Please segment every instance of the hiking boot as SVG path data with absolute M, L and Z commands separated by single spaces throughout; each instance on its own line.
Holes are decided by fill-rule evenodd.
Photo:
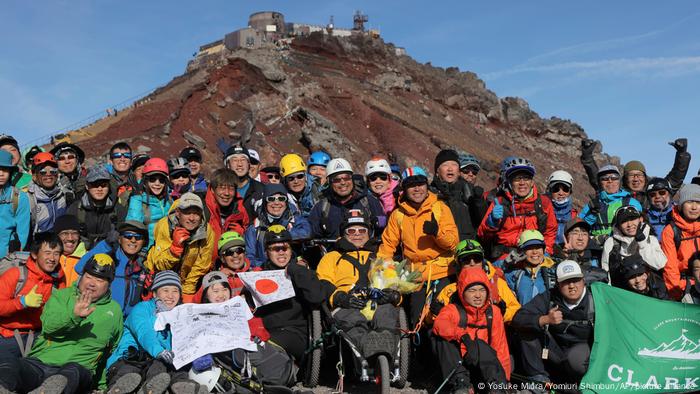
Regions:
M 114 385 L 107 390 L 107 394 L 122 394 L 131 393 L 137 389 L 142 379 L 140 374 L 134 373 L 128 373 L 118 378 Z
M 193 382 L 189 381 L 180 381 L 182 382 L 177 382 L 173 384 L 170 388 L 172 394 L 197 394 L 197 384 Z
M 14 394 L 16 393 L 7 389 L 3 386 L 0 385 L 0 394 Z
M 168 372 L 162 372 L 147 380 L 140 389 L 138 393 L 141 394 L 161 394 L 165 392 L 170 384 L 171 378 Z
M 68 382 L 68 380 L 65 376 L 61 375 L 52 375 L 47 378 L 40 386 L 33 390 L 27 394 L 61 394 L 65 388 Z

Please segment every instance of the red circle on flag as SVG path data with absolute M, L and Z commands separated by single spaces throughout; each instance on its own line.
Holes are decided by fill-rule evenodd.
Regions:
M 255 286 L 257 291 L 262 294 L 269 294 L 273 293 L 278 290 L 279 286 L 276 282 L 270 279 L 261 279 L 255 282 Z

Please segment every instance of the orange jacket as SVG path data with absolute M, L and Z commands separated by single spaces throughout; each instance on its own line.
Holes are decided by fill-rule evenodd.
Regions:
M 459 240 L 458 231 L 449 207 L 441 201 L 430 191 L 428 197 L 416 211 L 407 201 L 401 201 L 398 207 L 392 213 L 382 235 L 382 243 L 377 254 L 379 258 L 392 259 L 398 245 L 402 244 L 404 257 L 412 263 L 414 268 L 422 272 L 425 280 L 430 273 L 431 280 L 447 277 L 454 250 Z M 423 224 L 431 219 L 436 210 L 439 210 L 438 227 L 438 235 L 434 237 L 423 232 Z M 431 264 L 427 263 L 433 260 L 441 260 Z M 440 207 L 433 208 L 434 203 Z
M 676 300 L 680 300 L 685 290 L 686 281 L 681 278 L 681 273 L 687 271 L 689 258 L 696 252 L 700 250 L 700 221 L 688 222 L 682 217 L 679 207 L 675 206 L 672 211 L 672 219 L 681 231 L 681 239 L 680 246 L 676 249 L 672 225 L 667 225 L 662 232 L 661 239 L 661 247 L 667 258 L 667 262 L 664 268 L 663 274 L 665 283 L 671 297 Z
M 504 213 L 513 212 L 500 220 L 497 227 L 490 227 L 487 221 L 494 206 L 493 201 L 489 206 L 476 233 L 480 239 L 493 240 L 494 244 L 498 244 L 509 247 L 516 248 L 520 234 L 526 229 L 539 230 L 544 236 L 547 251 L 551 256 L 558 229 L 558 222 L 550 199 L 545 195 L 538 193 L 537 187 L 533 186 L 532 194 L 523 200 L 514 200 L 510 192 L 506 190 L 505 197 L 499 197 L 499 201 L 504 207 Z M 542 211 L 547 216 L 545 232 L 538 228 L 538 219 L 536 214 L 535 203 L 538 197 L 541 199 Z
M 464 290 L 471 285 L 477 283 L 483 284 L 490 293 L 489 280 L 485 272 L 479 269 L 463 269 L 460 273 L 457 284 L 459 298 L 467 313 L 467 323 L 487 327 L 486 309 L 491 307 L 493 313 L 491 336 L 491 342 L 488 341 L 488 328 L 464 327 L 459 327 L 460 317 L 457 307 L 453 304 L 449 304 L 442 309 L 435 320 L 433 326 L 433 332 L 446 340 L 459 343 L 462 356 L 466 353 L 466 348 L 460 338 L 467 333 L 474 340 L 478 338 L 489 344 L 495 350 L 508 380 L 511 372 L 509 349 L 505 333 L 503 318 L 498 307 L 492 305 L 489 297 L 484 305 L 477 308 L 467 304 L 463 296 Z
M 20 272 L 18 267 L 14 267 L 6 271 L 0 278 L 0 334 L 4 337 L 13 337 L 15 328 L 24 334 L 30 330 L 39 331 L 42 326 L 40 318 L 43 309 L 54 288 L 54 283 L 59 288 L 65 288 L 65 277 L 61 268 L 57 267 L 56 278 L 41 270 L 30 256 L 26 263 L 27 271 L 27 277 L 25 283 L 16 296 L 14 295 Z M 20 301 L 20 297 L 29 293 L 36 284 L 38 286 L 36 292 L 44 296 L 42 307 L 36 308 L 25 308 Z

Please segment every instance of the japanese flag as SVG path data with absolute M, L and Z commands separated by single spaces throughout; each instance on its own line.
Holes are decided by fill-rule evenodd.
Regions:
M 282 300 L 294 297 L 295 293 L 292 283 L 287 275 L 285 270 L 273 270 L 269 271 L 245 272 L 238 273 L 238 276 L 251 293 L 255 302 L 256 308 L 265 305 Z

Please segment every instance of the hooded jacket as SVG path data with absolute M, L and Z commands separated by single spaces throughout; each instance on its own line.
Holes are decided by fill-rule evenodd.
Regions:
M 8 254 L 10 242 L 16 238 L 19 242 L 20 250 L 24 250 L 29 238 L 30 225 L 31 221 L 30 214 L 30 205 L 28 197 L 26 193 L 21 191 L 14 192 L 15 185 L 9 187 L 5 187 L 0 190 L 0 259 Z M 17 193 L 17 203 L 15 208 L 13 202 L 13 193 Z
M 667 258 L 659 244 L 658 238 L 650 234 L 652 228 L 648 225 L 644 225 L 643 232 L 645 236 L 644 240 L 640 242 L 636 240 L 634 236 L 625 236 L 617 226 L 613 226 L 612 235 L 604 243 L 601 263 L 601 267 L 609 272 L 614 273 L 621 264 L 623 258 L 638 253 L 647 265 L 654 270 L 660 270 L 664 268 L 667 262 Z M 619 245 L 619 256 L 615 256 L 615 245 Z
M 382 243 L 378 252 L 378 256 L 387 259 L 393 259 L 399 244 L 403 247 L 403 256 L 412 263 L 413 268 L 422 272 L 424 279 L 440 279 L 448 276 L 453 260 L 453 254 L 459 240 L 458 231 L 451 212 L 447 205 L 438 199 L 434 193 L 428 191 L 428 196 L 418 209 L 413 208 L 403 197 L 398 206 L 392 213 L 382 237 Z M 438 223 L 438 236 L 427 235 L 423 231 L 424 222 L 429 221 L 434 217 Z M 439 209 L 439 218 L 434 213 Z
M 53 227 L 56 219 L 66 213 L 66 199 L 64 194 L 60 188 L 56 185 L 51 190 L 47 190 L 32 182 L 28 185 L 28 194 L 31 210 L 32 233 L 45 232 L 50 231 Z
M 459 343 L 461 355 L 466 354 L 467 349 L 461 340 L 462 336 L 467 335 L 473 340 L 480 339 L 490 345 L 495 351 L 508 380 L 511 372 L 510 356 L 504 324 L 499 308 L 492 305 L 488 295 L 484 305 L 475 307 L 467 303 L 464 297 L 464 291 L 469 287 L 475 284 L 482 284 L 490 292 L 489 282 L 485 272 L 478 269 L 465 269 L 460 272 L 457 284 L 457 289 L 459 297 L 459 301 L 466 311 L 468 327 L 460 327 L 460 313 L 454 304 L 449 304 L 442 309 L 433 324 L 433 332 L 445 340 Z M 489 342 L 486 313 L 487 308 L 491 308 L 493 317 L 491 325 L 491 341 Z
M 67 256 L 63 254 L 60 257 L 60 264 L 64 272 L 66 279 L 66 287 L 72 286 L 79 278 L 81 271 L 76 271 L 76 265 L 79 261 L 82 256 L 84 256 L 87 251 L 83 242 L 80 242 L 76 248 L 71 254 Z
M 556 264 L 551 258 L 545 257 L 542 263 L 534 267 L 523 261 L 517 267 L 504 267 L 505 280 L 521 305 L 525 305 L 537 295 L 547 291 L 554 283 L 556 275 L 554 268 Z M 503 261 L 499 261 L 495 263 L 498 265 Z
M 209 187 L 203 200 L 205 208 L 205 216 L 214 234 L 215 239 L 218 240 L 223 233 L 227 231 L 234 231 L 243 235 L 250 222 L 250 218 L 244 206 L 243 200 L 240 197 L 237 192 L 228 208 L 227 213 L 223 213 L 221 207 L 217 202 L 213 190 Z M 218 257 L 218 250 L 214 250 L 213 254 L 214 258 Z
M 138 194 L 132 194 L 129 199 L 129 206 L 125 221 L 130 220 L 134 220 L 148 225 L 148 238 L 149 242 L 146 248 L 150 248 L 155 243 L 154 232 L 156 224 L 159 220 L 167 216 L 173 203 L 173 201 L 167 196 L 167 192 L 164 192 L 164 198 L 158 198 L 146 192 Z M 145 218 L 144 205 L 147 205 L 150 212 L 150 218 Z
M 612 232 L 613 222 L 615 214 L 618 208 L 624 205 L 634 206 L 640 212 L 644 211 L 641 205 L 636 199 L 634 199 L 628 191 L 621 189 L 617 193 L 609 194 L 603 190 L 599 192 L 595 201 L 595 207 L 590 203 L 585 206 L 581 211 L 578 216 L 592 226 L 591 234 L 594 236 L 609 236 Z
M 474 186 L 465 181 L 460 177 L 453 183 L 448 183 L 443 181 L 436 176 L 430 185 L 435 189 L 439 199 L 447 204 L 450 209 L 457 226 L 460 240 L 471 239 L 475 239 L 478 226 L 482 219 L 485 208 L 485 201 L 481 196 L 476 194 Z
M 152 271 L 172 270 L 179 273 L 182 282 L 183 294 L 192 295 L 196 293 L 198 281 L 210 270 L 212 264 L 212 256 L 216 247 L 217 240 L 211 227 L 203 218 L 198 229 L 191 233 L 181 257 L 174 256 L 169 249 L 172 244 L 172 231 L 179 225 L 176 215 L 176 210 L 180 200 L 172 204 L 169 215 L 159 220 L 154 230 L 155 244 L 149 251 L 146 263 L 146 267 Z
M 100 298 L 91 304 L 95 309 L 91 314 L 83 318 L 74 315 L 73 311 L 80 292 L 76 283 L 76 286 L 55 291 L 49 299 L 41 316 L 42 330 L 30 352 L 29 357 L 36 358 L 48 365 L 59 366 L 72 362 L 76 362 L 90 371 L 99 383 L 99 388 L 103 389 L 106 385 L 106 373 L 105 364 L 110 353 L 117 345 L 122 335 L 123 329 L 123 316 L 119 305 L 111 299 L 109 290 Z
M 653 206 L 650 205 L 647 209 L 645 213 L 649 223 L 652 227 L 654 231 L 653 234 L 658 238 L 656 239 L 661 239 L 661 235 L 664 228 L 668 224 L 672 221 L 672 212 L 675 204 L 672 200 L 667 207 L 662 210 L 658 210 Z
M 664 280 L 667 288 L 672 299 L 679 300 L 682 296 L 686 286 L 686 280 L 681 278 L 681 272 L 687 272 L 689 259 L 692 255 L 700 250 L 700 221 L 689 222 L 684 219 L 680 212 L 679 207 L 674 207 L 672 214 L 673 221 L 680 231 L 681 235 L 680 247 L 676 248 L 673 229 L 670 224 L 665 227 L 662 233 L 661 242 L 661 247 L 667 258 L 667 262 L 663 274 Z
M 81 241 L 85 243 L 86 248 L 90 249 L 103 239 L 107 238 L 108 234 L 115 229 L 118 221 L 115 203 L 116 199 L 115 195 L 111 192 L 106 198 L 104 206 L 95 205 L 93 199 L 90 197 L 89 192 L 85 192 L 80 198 L 72 203 L 66 213 L 77 217 L 80 224 Z
M 322 257 L 316 270 L 319 279 L 329 283 L 333 289 L 332 293 L 328 298 L 330 306 L 334 307 L 333 302 L 335 294 L 340 291 L 348 293 L 355 287 L 367 287 L 370 283 L 368 274 L 372 264 L 373 260 L 376 256 L 376 245 L 372 245 L 372 240 L 368 241 L 364 248 L 358 249 L 345 238 L 341 238 L 336 245 L 335 250 L 328 253 Z
M 373 223 L 373 231 L 375 235 L 380 234 L 386 225 L 386 218 L 383 208 L 377 199 L 372 195 L 368 195 L 357 190 L 358 186 L 354 186 L 351 198 L 342 204 L 337 198 L 331 187 L 325 189 L 309 215 L 308 220 L 311 224 L 312 236 L 318 238 L 329 238 L 334 239 L 340 236 L 340 226 L 348 210 L 355 209 L 359 209 L 364 211 L 370 215 L 370 222 Z M 326 205 L 328 206 L 327 215 L 324 215 L 323 209 Z
M 12 267 L 0 276 L 0 335 L 7 338 L 12 338 L 15 328 L 22 333 L 32 330 L 37 332 L 41 330 L 41 322 L 40 317 L 44 307 L 34 308 L 22 306 L 20 298 L 28 294 L 35 285 L 37 286 L 36 292 L 42 295 L 44 303 L 48 300 L 54 290 L 65 287 L 65 277 L 59 264 L 54 273 L 50 274 L 45 273 L 30 256 L 26 262 L 27 276 L 25 283 L 15 297 L 15 291 L 20 275 L 19 267 Z
M 387 218 L 396 207 L 396 197 L 395 193 L 396 189 L 399 186 L 399 182 L 390 177 L 389 179 L 390 183 L 389 187 L 385 191 L 378 195 L 372 192 L 373 195 L 378 199 L 382 206 L 384 212 Z

